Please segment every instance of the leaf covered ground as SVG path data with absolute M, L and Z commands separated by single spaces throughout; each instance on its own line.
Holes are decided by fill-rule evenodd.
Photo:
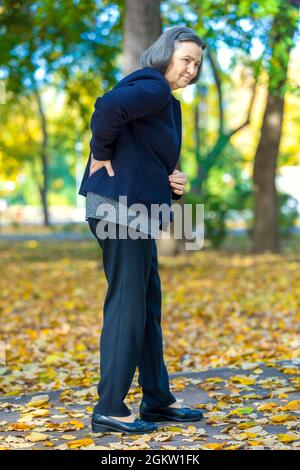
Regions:
M 300 255 L 296 252 L 284 255 L 255 256 L 202 250 L 174 258 L 160 257 L 160 271 L 163 293 L 163 318 L 164 352 L 173 391 L 185 399 L 184 392 L 191 385 L 197 386 L 197 393 L 193 395 L 193 405 L 205 409 L 211 425 L 225 426 L 225 432 L 216 432 L 220 439 L 210 438 L 199 426 L 180 426 L 179 434 L 191 432 L 191 439 L 198 448 L 238 448 L 242 446 L 264 448 L 297 447 L 300 443 L 298 428 L 300 379 L 298 360 L 300 356 Z M 95 241 L 57 242 L 38 242 L 33 240 L 25 243 L 1 243 L 1 310 L 0 375 L 1 409 L 12 412 L 13 420 L 5 419 L 0 422 L 3 431 L 1 448 L 34 448 L 44 442 L 50 449 L 59 445 L 51 437 L 51 432 L 56 431 L 66 438 L 64 448 L 93 448 L 97 443 L 86 426 L 96 398 L 96 387 L 99 377 L 99 337 L 102 321 L 102 309 L 106 288 L 106 282 L 101 265 L 101 252 Z M 185 377 L 189 371 L 203 371 L 229 367 L 234 370 L 229 377 L 218 376 L 218 369 L 210 378 L 196 377 L 192 383 Z M 134 407 L 140 402 L 141 391 L 136 382 L 137 375 L 126 402 Z M 69 405 L 81 403 L 81 410 L 59 409 L 58 403 L 51 405 L 52 394 L 57 392 L 60 400 Z M 260 364 L 277 367 L 284 375 L 270 379 L 266 377 Z M 19 398 L 26 396 L 32 397 L 19 404 L 6 401 L 5 397 Z M 173 431 L 167 427 L 160 440 L 169 442 Z M 275 435 L 266 429 L 267 425 L 283 426 Z M 140 448 L 149 448 L 149 436 L 141 438 Z M 289 361 L 290 366 L 278 367 L 280 361 Z M 64 421 L 55 422 L 55 416 L 61 413 Z M 42 393 L 42 399 L 38 400 L 36 393 Z M 257 395 L 256 387 L 264 391 Z M 252 396 L 244 398 L 245 393 Z

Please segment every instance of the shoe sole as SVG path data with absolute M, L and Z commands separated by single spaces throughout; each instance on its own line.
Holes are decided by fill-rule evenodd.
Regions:
M 139 430 L 141 431 L 135 430 L 123 430 L 115 427 L 111 425 L 100 424 L 93 422 L 92 423 L 92 431 L 96 433 L 101 432 L 116 432 L 132 434 L 141 434 L 153 432 L 157 430 L 158 429 L 146 430 Z
M 166 421 L 185 422 L 193 422 L 202 420 L 205 416 L 190 418 L 184 418 L 168 417 L 164 415 L 158 414 L 143 413 L 145 412 L 141 413 L 140 414 L 140 418 L 145 421 L 149 422 L 150 421 Z

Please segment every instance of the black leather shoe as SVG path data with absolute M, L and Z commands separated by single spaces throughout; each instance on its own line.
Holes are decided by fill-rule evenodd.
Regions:
M 186 407 L 177 408 L 168 406 L 166 407 L 152 407 L 148 405 L 142 401 L 139 408 L 140 416 L 144 421 L 171 421 L 182 422 L 199 421 L 204 417 L 203 413 L 199 410 Z
M 92 429 L 94 433 L 103 432 L 121 432 L 137 434 L 147 433 L 152 432 L 158 430 L 158 426 L 154 422 L 152 423 L 146 422 L 140 419 L 136 418 L 134 422 L 130 423 L 106 416 L 96 412 L 97 413 L 93 413 L 92 420 Z

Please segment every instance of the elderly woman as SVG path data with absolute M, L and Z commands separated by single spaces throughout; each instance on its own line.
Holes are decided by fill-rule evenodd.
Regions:
M 120 80 L 113 89 L 97 99 L 91 121 L 90 153 L 79 192 L 86 197 L 86 219 L 92 232 L 102 249 L 103 265 L 108 285 L 103 310 L 103 326 L 100 341 L 100 380 L 98 386 L 99 400 L 94 409 L 92 417 L 92 428 L 94 432 L 115 431 L 130 433 L 142 433 L 154 431 L 157 427 L 156 421 L 191 422 L 203 418 L 202 411 L 185 407 L 181 407 L 170 390 L 168 373 L 164 362 L 161 323 L 161 303 L 162 297 L 155 239 L 161 230 L 166 230 L 173 217 L 172 210 L 160 211 L 153 216 L 152 205 L 170 209 L 171 203 L 182 196 L 186 182 L 186 175 L 175 168 L 179 160 L 181 144 L 181 103 L 171 94 L 173 90 L 195 83 L 199 77 L 205 44 L 191 29 L 184 27 L 173 27 L 162 34 L 153 45 L 141 55 L 140 63 L 142 67 Z M 124 401 L 129 390 L 137 367 L 139 371 L 138 383 L 142 386 L 143 397 L 139 409 L 140 419 L 136 418 Z M 142 204 L 144 209 L 138 219 L 138 224 L 134 225 L 134 204 Z

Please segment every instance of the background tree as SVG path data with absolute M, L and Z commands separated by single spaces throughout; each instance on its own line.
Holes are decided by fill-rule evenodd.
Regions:
M 71 8 L 68 0 L 53 2 L 46 0 L 42 2 L 35 2 L 28 0 L 22 2 L 14 1 L 3 1 L 0 19 L 0 36 L 1 40 L 0 59 L 0 66 L 5 75 L 6 89 L 10 101 L 20 99 L 22 105 L 26 107 L 26 99 L 35 102 L 40 129 L 38 147 L 38 152 L 35 148 L 34 158 L 39 158 L 39 169 L 36 179 L 43 209 L 45 225 L 49 225 L 48 195 L 49 183 L 49 131 L 47 111 L 43 94 L 47 85 L 70 91 L 75 76 L 86 74 L 84 82 L 86 85 L 91 71 L 105 74 L 107 85 L 112 78 L 112 65 L 117 49 L 113 44 L 114 36 L 114 30 L 104 46 L 102 39 L 107 32 L 105 23 L 100 26 L 98 19 L 102 15 L 106 15 L 110 6 L 109 2 L 98 3 L 92 0 L 86 0 L 79 2 Z M 70 102 L 75 102 L 76 95 L 69 94 Z M 109 56 L 110 60 L 102 60 L 105 54 Z M 81 106 L 82 112 L 87 112 L 86 107 Z M 83 103 L 78 99 L 76 106 Z
M 284 101 L 287 85 L 287 76 L 290 52 L 294 43 L 293 39 L 297 24 L 299 0 L 281 0 L 278 5 L 278 9 L 274 17 L 269 37 L 268 58 L 267 68 L 269 78 L 267 99 L 259 141 L 255 156 L 253 173 L 255 202 L 254 211 L 253 244 L 252 251 L 257 254 L 267 251 L 276 253 L 280 251 L 279 238 L 279 202 L 275 182 L 282 128 L 284 109 Z

